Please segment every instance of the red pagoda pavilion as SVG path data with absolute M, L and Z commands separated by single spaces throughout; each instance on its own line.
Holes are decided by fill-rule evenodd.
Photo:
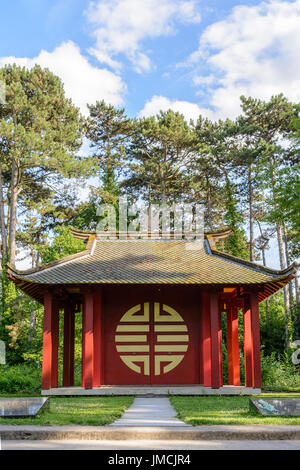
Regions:
M 282 271 L 272 269 L 217 251 L 215 243 L 227 236 L 229 232 L 205 234 L 203 241 L 147 239 L 105 239 L 97 233 L 72 230 L 74 236 L 87 241 L 85 251 L 22 273 L 8 266 L 9 278 L 27 294 L 44 305 L 42 394 L 71 394 L 74 384 L 74 315 L 82 314 L 82 382 L 77 393 L 95 393 L 108 386 L 149 386 L 198 386 L 204 390 L 223 390 L 221 315 L 226 315 L 227 326 L 226 339 L 228 354 L 228 384 L 232 390 L 236 387 L 240 391 L 244 386 L 248 393 L 259 393 L 261 385 L 259 303 L 286 285 L 294 276 L 296 269 L 294 265 Z M 59 319 L 62 314 L 64 318 L 63 373 L 62 388 L 58 388 L 58 359 Z M 243 332 L 245 375 L 245 383 L 241 385 L 240 374 L 238 309 L 243 309 Z

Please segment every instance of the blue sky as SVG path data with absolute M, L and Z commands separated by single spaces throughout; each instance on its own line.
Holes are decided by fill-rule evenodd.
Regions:
M 291 100 L 300 101 L 300 65 L 299 57 L 300 35 L 300 1 L 286 1 L 180 0 L 47 0 L 17 0 L 7 2 L 1 1 L 0 53 L 0 66 L 11 61 L 30 66 L 36 63 L 47 66 L 60 76 L 65 84 L 66 92 L 81 109 L 86 113 L 86 103 L 102 99 L 118 106 L 124 106 L 130 116 L 155 113 L 169 107 L 183 112 L 187 118 L 196 118 L 199 112 L 213 119 L 237 116 L 239 112 L 239 95 L 246 94 L 268 99 L 272 95 L 283 91 Z
M 124 107 L 130 116 L 144 116 L 155 114 L 161 109 L 171 108 L 184 114 L 187 119 L 196 119 L 200 113 L 212 119 L 234 118 L 240 113 L 239 98 L 241 94 L 266 99 L 282 91 L 290 100 L 300 102 L 300 0 L 235 1 L 230 0 L 42 0 L 0 0 L 0 67 L 7 63 L 15 63 L 29 67 L 36 63 L 49 68 L 63 80 L 66 93 L 85 115 L 87 111 L 86 104 L 102 99 L 116 106 Z

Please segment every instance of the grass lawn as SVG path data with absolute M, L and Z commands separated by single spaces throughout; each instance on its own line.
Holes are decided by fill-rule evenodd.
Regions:
M 276 416 L 272 417 L 261 416 L 249 410 L 249 397 L 245 396 L 200 396 L 196 397 L 188 396 L 171 396 L 170 400 L 177 413 L 178 417 L 187 423 L 193 425 L 235 425 L 258 424 L 289 424 L 300 425 L 300 417 L 280 417 Z M 300 393 L 264 393 L 253 398 L 300 398 Z
M 4 418 L 0 418 L 0 425 L 11 424 L 21 425 L 25 424 L 40 425 L 66 425 L 70 424 L 89 425 L 105 425 L 111 423 L 122 416 L 125 411 L 132 403 L 134 399 L 134 396 L 118 397 L 50 397 L 50 409 L 42 411 L 36 418 L 20 418 L 16 419 Z M 12 395 L 15 397 L 18 395 Z

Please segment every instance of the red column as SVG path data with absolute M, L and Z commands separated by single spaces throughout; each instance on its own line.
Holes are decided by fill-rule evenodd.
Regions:
M 75 347 L 75 311 L 73 310 L 71 315 L 70 336 L 70 386 L 74 386 L 74 363 L 75 357 L 74 359 Z
M 82 306 L 82 351 L 81 370 L 81 383 L 82 387 L 84 387 L 85 367 L 85 323 L 85 302 L 83 299 Z
M 53 322 L 53 336 L 52 359 L 52 364 L 51 383 L 51 387 L 54 388 L 58 387 L 58 358 L 59 336 L 59 308 L 57 303 L 53 302 L 52 310 Z
M 215 292 L 210 292 L 210 315 L 211 337 L 211 361 L 212 365 L 211 376 L 212 376 L 211 383 L 212 388 L 220 388 L 220 362 L 219 327 L 219 309 L 218 294 Z
M 87 390 L 93 387 L 94 371 L 94 347 L 93 312 L 93 292 L 86 292 L 84 295 L 84 302 L 85 306 L 84 309 L 85 313 L 84 326 L 84 386 Z
M 238 386 L 240 386 L 240 371 L 239 348 L 239 340 L 238 317 L 238 308 L 235 304 L 234 306 L 233 304 L 231 312 L 232 330 L 232 356 L 233 378 L 233 385 Z
M 260 338 L 259 315 L 259 306 L 257 293 L 254 292 L 250 294 L 251 323 L 252 335 L 252 348 L 253 360 L 252 362 L 253 366 L 252 379 L 253 383 L 253 387 L 257 388 L 261 388 L 261 366 L 260 343 Z
M 53 317 L 52 313 L 53 303 L 53 293 L 49 291 L 44 294 L 44 316 L 43 339 L 43 353 L 42 376 L 42 389 L 51 389 L 52 362 L 53 336 Z
M 221 314 L 223 309 L 223 305 L 222 304 L 222 308 L 219 309 L 218 316 L 218 334 L 219 354 L 219 374 L 220 386 L 223 386 L 223 374 L 222 355 L 222 333 L 221 318 Z
M 211 387 L 211 370 L 212 366 L 211 361 L 211 338 L 210 315 L 210 298 L 208 292 L 202 292 L 202 306 L 201 317 L 202 335 L 201 333 L 202 341 L 201 349 L 202 351 L 202 367 L 203 385 L 207 387 Z
M 100 387 L 104 383 L 103 370 L 103 357 L 102 336 L 103 332 L 102 317 L 102 294 L 100 290 L 94 294 L 94 378 L 93 387 Z
M 228 360 L 228 384 L 231 385 L 240 386 L 240 374 L 239 351 L 239 343 L 238 320 L 238 309 L 236 305 L 233 304 L 228 307 L 227 314 L 227 338 Z
M 244 301 L 244 353 L 245 375 L 245 387 L 252 387 L 253 385 L 252 374 L 253 376 L 253 362 L 252 339 L 251 316 L 250 304 L 248 298 Z
M 233 359 L 232 348 L 233 344 L 232 343 L 232 309 L 229 305 L 229 307 L 227 307 L 227 345 L 228 365 L 228 383 L 229 385 L 233 385 Z
M 63 386 L 70 386 L 74 384 L 74 313 L 72 308 L 69 304 L 64 307 L 64 345 L 63 368 Z

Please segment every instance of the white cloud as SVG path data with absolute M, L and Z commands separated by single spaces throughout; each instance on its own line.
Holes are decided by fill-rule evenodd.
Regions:
M 92 34 L 96 37 L 96 46 L 88 51 L 95 56 L 99 61 L 119 70 L 123 64 L 113 58 L 121 54 L 125 54 L 137 72 L 147 71 L 151 69 L 151 60 L 142 48 L 142 41 L 147 38 L 152 38 L 174 34 L 176 23 L 198 23 L 201 19 L 198 6 L 199 0 L 99 0 L 91 3 L 86 13 L 88 20 L 94 29 Z
M 81 54 L 80 49 L 75 43 L 69 41 L 63 43 L 52 52 L 42 50 L 38 56 L 34 58 L 27 58 L 5 57 L 0 58 L 0 66 L 13 63 L 30 68 L 37 64 L 44 68 L 48 68 L 56 75 L 60 77 L 64 84 L 66 95 L 71 98 L 74 104 L 79 107 L 84 114 L 87 114 L 87 103 L 92 104 L 97 100 L 103 99 L 108 103 L 117 106 L 123 104 L 123 96 L 126 91 L 126 87 L 119 75 L 104 68 L 100 69 L 90 64 L 87 57 Z
M 195 103 L 190 102 L 186 101 L 175 100 L 171 100 L 163 96 L 153 96 L 151 100 L 146 102 L 145 107 L 139 112 L 139 117 L 147 117 L 152 116 L 158 114 L 160 110 L 165 111 L 171 109 L 175 112 L 178 112 L 184 115 L 185 119 L 189 122 L 191 118 L 195 122 L 196 122 L 200 114 L 205 117 L 211 119 L 215 119 L 214 112 L 209 109 L 201 107 Z
M 240 102 L 238 97 L 242 94 L 268 100 L 273 95 L 283 93 L 292 101 L 300 101 L 300 63 L 299 59 L 300 41 L 300 0 L 292 2 L 273 0 L 255 6 L 237 6 L 227 18 L 209 26 L 200 37 L 199 48 L 189 58 L 187 65 L 194 67 L 193 84 L 203 86 L 214 85 L 206 92 L 210 93 L 210 103 L 219 118 L 234 117 L 240 113 Z M 203 76 L 203 68 L 208 68 L 208 77 Z

